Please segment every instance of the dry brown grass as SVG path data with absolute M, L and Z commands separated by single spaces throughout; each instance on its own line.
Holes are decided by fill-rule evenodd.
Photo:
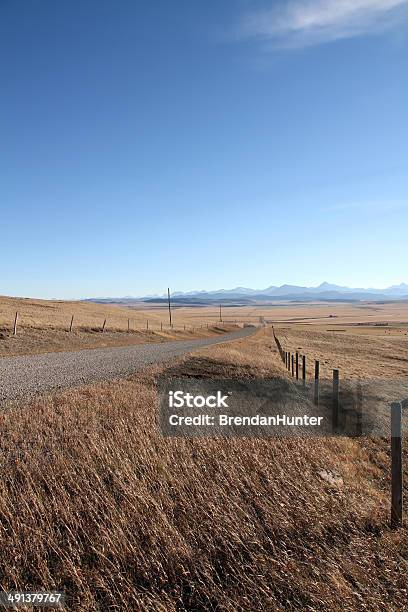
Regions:
M 127 330 L 127 318 L 132 318 L 132 328 L 144 328 L 146 324 L 146 319 L 150 318 L 152 324 L 158 320 L 151 312 L 142 310 L 132 310 L 123 306 L 106 304 L 95 304 L 91 302 L 48 300 L 42 300 L 27 298 L 0 297 L 0 326 L 12 329 L 15 312 L 19 311 L 19 325 L 23 327 L 61 329 L 69 329 L 71 315 L 75 316 L 74 324 L 76 328 L 100 328 L 107 317 L 107 328 Z
M 188 338 L 192 334 L 204 335 L 204 327 L 218 325 L 219 311 L 218 306 L 200 307 L 183 307 L 173 306 L 173 330 L 169 330 L 167 306 L 141 304 L 134 308 L 117 305 L 4 297 L 0 297 L 0 356 L 62 350 L 71 350 L 101 346 L 113 346 L 148 341 L 159 341 L 182 337 L 185 325 Z M 408 339 L 408 303 L 369 304 L 319 303 L 306 304 L 278 304 L 267 306 L 261 304 L 247 307 L 224 306 L 222 312 L 223 320 L 227 325 L 248 323 L 257 324 L 263 319 L 278 325 L 286 322 L 291 327 L 312 327 L 320 331 L 345 329 L 346 334 L 361 334 L 404 339 Z M 12 336 L 13 323 L 16 310 L 19 312 L 19 324 L 17 337 Z M 375 322 L 389 322 L 389 327 L 374 327 Z M 74 333 L 68 333 L 72 314 L 74 318 Z M 103 336 L 100 332 L 106 317 L 106 332 Z M 128 318 L 131 332 L 127 334 Z M 149 333 L 145 332 L 149 320 Z M 361 326 L 364 322 L 370 325 Z
M 42 300 L 27 298 L 0 297 L 0 328 L 12 330 L 15 313 L 19 311 L 19 327 L 26 328 L 68 330 L 70 325 L 71 316 L 74 315 L 74 328 L 82 330 L 100 329 L 107 318 L 106 330 L 126 331 L 129 318 L 131 330 L 144 330 L 148 319 L 150 329 L 157 331 L 162 323 L 164 327 L 168 327 L 169 319 L 167 303 L 156 306 L 141 303 L 136 306 L 128 306 L 76 301 Z M 213 325 L 219 322 L 219 307 L 179 307 L 173 304 L 172 311 L 172 320 L 174 327 L 179 329 L 185 325 L 190 328 L 208 324 Z M 233 322 L 232 316 L 227 316 L 227 307 L 224 313 L 229 322 Z M 241 320 L 250 320 L 249 313 L 245 313 Z M 235 319 L 239 319 L 239 309 L 234 309 Z
M 293 352 L 297 351 L 307 356 L 309 364 L 309 374 L 312 375 L 314 360 L 320 360 L 323 375 L 331 375 L 332 368 L 339 368 L 343 378 L 388 379 L 408 379 L 408 336 L 400 332 L 400 328 L 394 328 L 394 333 L 385 334 L 383 330 L 365 334 L 361 328 L 348 328 L 348 333 L 328 331 L 315 327 L 306 328 L 299 326 L 290 327 L 280 327 L 276 331 L 284 349 Z M 353 333 L 351 329 L 359 331 Z
M 70 610 L 195 611 L 215 610 L 242 611 L 269 610 L 406 610 L 408 545 L 406 528 L 394 533 L 388 529 L 388 442 L 380 440 L 322 439 L 250 439 L 162 439 L 155 424 L 155 378 L 161 371 L 158 367 L 126 380 L 95 385 L 46 397 L 22 408 L 12 407 L 2 416 L 0 500 L 1 588 L 6 589 L 66 589 Z M 284 374 L 270 336 L 259 333 L 254 337 L 207 349 L 181 363 L 179 371 L 190 375 L 251 376 L 278 376 Z M 343 485 L 331 485 L 318 476 L 321 469 L 336 471 L 343 477 Z
M 392 302 L 384 303 L 362 302 L 349 303 L 339 302 L 311 302 L 307 303 L 298 303 L 276 304 L 269 306 L 260 306 L 253 311 L 252 316 L 262 316 L 270 323 L 288 323 L 293 326 L 301 324 L 334 327 L 366 322 L 372 325 L 378 322 L 386 322 L 399 324 L 404 323 L 408 326 L 408 302 Z
M 103 333 L 99 330 L 77 330 L 71 333 L 61 329 L 49 330 L 27 328 L 20 330 L 17 336 L 7 333 L 0 334 L 0 357 L 34 354 L 48 352 L 81 350 L 79 349 L 125 346 L 152 342 L 157 343 L 177 340 L 217 336 L 236 329 L 234 325 L 218 324 L 208 327 L 179 329 L 175 328 L 164 330 L 144 330 L 127 332 L 119 331 L 109 331 Z
M 147 309 L 142 306 L 138 309 L 82 302 L 51 301 L 0 297 L 0 356 L 22 355 L 54 351 L 77 350 L 87 348 L 130 345 L 146 342 L 154 342 L 212 336 L 233 329 L 235 325 L 218 323 L 216 318 L 209 315 L 191 319 L 177 310 L 173 313 L 173 328 L 169 326 L 167 309 L 163 307 L 156 310 Z M 17 335 L 13 336 L 13 323 L 16 310 L 19 314 Z M 69 333 L 71 315 L 74 315 L 73 331 Z M 102 328 L 105 317 L 107 321 L 104 334 Z M 128 334 L 128 318 L 130 323 L 130 330 Z
M 131 318 L 131 329 L 143 329 L 148 318 L 153 329 L 168 323 L 167 304 L 157 306 L 140 303 L 137 307 L 128 307 L 120 305 L 75 301 L 45 300 L 5 297 L 0 296 L 0 326 L 11 330 L 16 310 L 20 315 L 20 325 L 24 327 L 63 329 L 68 329 L 72 314 L 75 314 L 75 327 L 84 328 L 100 327 L 106 317 L 108 329 L 127 330 L 127 318 Z M 323 325 L 334 328 L 344 324 L 386 322 L 394 324 L 408 323 L 408 303 L 401 302 L 380 304 L 366 303 L 277 303 L 273 305 L 233 306 L 223 305 L 222 315 L 226 322 L 238 322 L 259 323 L 261 317 L 275 323 L 286 322 L 293 324 Z M 173 304 L 173 323 L 177 326 L 187 325 L 196 326 L 207 323 L 213 324 L 219 321 L 219 306 L 208 306 L 180 307 Z

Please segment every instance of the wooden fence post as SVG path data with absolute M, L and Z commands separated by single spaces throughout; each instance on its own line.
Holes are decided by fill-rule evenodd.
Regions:
M 146 330 L 149 330 L 149 322 L 147 318 L 146 323 Z
M 318 360 L 315 360 L 315 369 L 314 396 L 314 403 L 317 407 L 319 404 L 319 376 L 320 364 Z
M 105 330 L 106 324 L 107 319 L 105 317 L 102 328 L 102 332 L 106 331 Z
M 296 377 L 297 381 L 299 377 L 299 355 L 297 351 L 296 353 Z
M 304 354 L 302 357 L 302 373 L 303 385 L 305 388 L 306 384 L 306 357 Z
M 74 315 L 72 315 L 70 323 L 69 331 L 71 334 L 73 327 Z
M 294 375 L 294 356 L 292 353 L 291 358 L 291 368 L 292 378 Z
M 357 385 L 357 389 L 356 412 L 356 436 L 363 436 L 363 423 L 362 414 L 363 400 L 363 396 L 361 383 L 362 382 L 358 381 Z
M 402 407 L 400 402 L 391 403 L 391 472 L 392 480 L 391 503 L 391 527 L 396 528 L 402 525 L 403 501 L 403 477 L 402 454 Z
M 127 329 L 128 334 L 130 331 L 130 319 L 128 318 Z
M 287 365 L 288 371 L 290 371 L 290 366 L 291 354 L 289 350 L 288 353 L 288 367 Z
M 16 312 L 15 315 L 13 331 L 13 335 L 17 335 L 17 328 L 18 316 L 18 312 Z
M 162 321 L 160 325 L 160 329 L 162 332 L 163 325 Z
M 337 430 L 339 425 L 339 369 L 333 369 L 333 380 L 332 403 L 332 422 L 333 430 Z

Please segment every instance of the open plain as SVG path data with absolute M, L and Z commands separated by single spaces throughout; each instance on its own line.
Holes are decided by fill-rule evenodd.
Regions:
M 155 365 L 125 378 L 101 382 L 47 394 L 21 406 L 9 405 L 1 418 L 0 536 L 2 551 L 0 566 L 3 589 L 48 589 L 50 585 L 67 593 L 67 609 L 85 611 L 114 609 L 145 612 L 187 610 L 298 610 L 351 611 L 366 609 L 374 612 L 403 610 L 406 603 L 408 566 L 407 527 L 392 531 L 389 526 L 389 441 L 380 438 L 252 439 L 164 439 L 158 431 L 156 421 L 156 379 L 167 371 L 170 376 L 212 377 L 291 380 L 280 359 L 269 326 L 245 338 L 201 349 L 168 365 Z
M 395 343 L 395 351 L 404 350 L 408 336 L 408 302 L 328 302 L 255 304 L 250 306 L 222 305 L 221 318 L 219 305 L 207 306 L 172 306 L 172 327 L 170 327 L 167 305 L 154 305 L 141 302 L 130 306 L 79 301 L 61 301 L 20 298 L 0 297 L 0 356 L 107 346 L 118 346 L 150 341 L 161 341 L 209 335 L 211 328 L 231 329 L 234 325 L 261 325 L 265 323 L 273 324 L 277 330 L 285 328 L 292 338 L 297 334 L 293 330 L 310 331 L 310 339 L 316 333 L 328 334 L 334 347 L 340 341 L 339 336 L 354 336 L 356 357 L 364 351 L 364 345 L 370 345 L 369 338 L 379 342 L 385 341 L 384 348 Z M 13 337 L 13 324 L 18 311 L 18 333 Z M 68 332 L 73 318 L 72 333 Z
M 166 308 L 133 310 L 121 306 L 72 303 L 1 302 L 2 355 L 13 355 L 13 341 L 21 338 L 20 353 L 50 352 L 50 354 L 10 359 L 45 359 L 56 360 L 55 376 L 68 377 L 65 364 L 74 376 L 91 353 L 114 373 L 103 380 L 86 378 L 67 389 L 44 388 L 31 400 L 8 402 L 2 407 L 0 449 L 0 531 L 2 588 L 34 590 L 61 589 L 67 593 L 67 609 L 83 612 L 113 609 L 146 612 L 158 611 L 217 610 L 242 612 L 250 610 L 394 611 L 406 609 L 408 564 L 407 527 L 390 529 L 390 447 L 388 438 L 238 439 L 208 438 L 202 439 L 162 438 L 157 427 L 157 379 L 162 376 L 270 380 L 295 387 L 295 382 L 282 363 L 273 337 L 272 326 L 284 349 L 307 355 L 309 383 L 315 358 L 320 360 L 323 374 L 329 376 L 333 367 L 340 368 L 341 384 L 345 378 L 389 380 L 390 386 L 383 401 L 396 399 L 394 379 L 408 379 L 408 304 L 295 304 L 223 308 L 223 324 L 217 323 L 218 307 L 175 308 L 174 315 L 182 342 L 176 344 L 174 327 L 161 336 L 160 327 L 168 315 Z M 143 343 L 146 332 L 127 333 L 127 319 L 131 317 L 142 326 L 148 316 L 157 328 L 148 340 L 161 342 L 151 350 L 161 358 L 132 365 L 132 351 L 143 347 L 111 348 L 115 345 Z M 83 329 L 82 350 L 92 338 L 95 351 L 70 352 L 54 354 L 53 334 L 59 334 L 58 351 L 72 350 L 66 325 L 72 311 Z M 114 337 L 100 331 L 96 324 L 106 317 L 118 322 Z M 250 324 L 259 326 L 233 341 L 223 332 Z M 11 335 L 10 320 L 16 307 L 22 314 L 17 337 Z M 34 328 L 44 339 L 37 347 L 30 333 Z M 116 350 L 127 367 L 116 370 Z

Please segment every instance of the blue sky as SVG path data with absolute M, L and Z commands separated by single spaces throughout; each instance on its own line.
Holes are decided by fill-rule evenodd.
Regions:
M 257 288 L 286 283 L 316 285 L 324 280 L 354 286 L 385 286 L 407 280 L 408 186 L 408 0 L 303 0 L 281 1 L 234 0 L 176 1 L 50 0 L 0 1 L 1 147 L 1 222 L 2 268 L 0 294 L 65 298 L 162 293 L 169 284 L 174 290 L 227 288 L 242 285 Z

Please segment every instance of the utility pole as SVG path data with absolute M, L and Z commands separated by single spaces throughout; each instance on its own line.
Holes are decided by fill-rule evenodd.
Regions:
M 221 307 L 222 309 L 221 305 L 221 303 L 219 307 L 220 313 L 220 322 L 222 322 L 222 312 Z
M 170 295 L 170 290 L 168 287 L 168 302 L 169 316 L 169 320 L 170 328 L 172 325 L 171 306 Z

